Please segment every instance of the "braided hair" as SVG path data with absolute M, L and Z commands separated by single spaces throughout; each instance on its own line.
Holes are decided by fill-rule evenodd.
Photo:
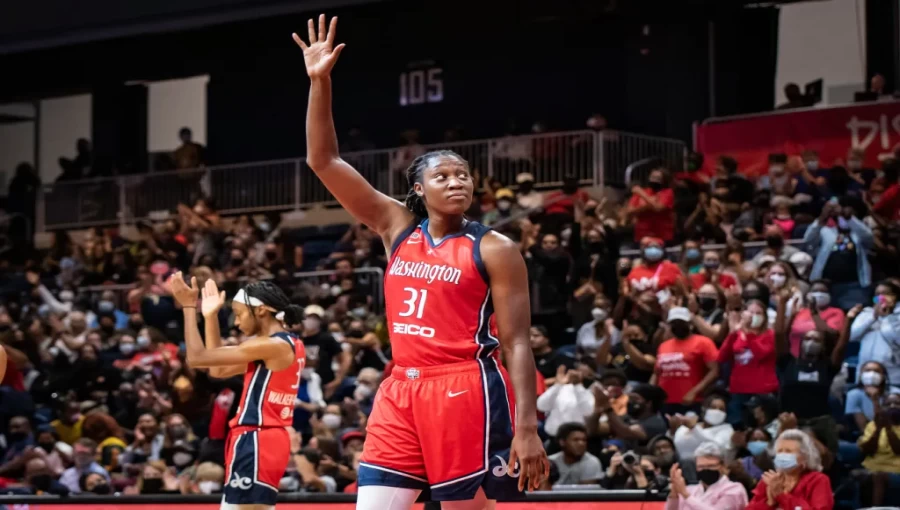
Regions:
M 292 304 L 286 294 L 277 286 L 269 281 L 258 281 L 247 285 L 244 289 L 248 302 L 242 303 L 252 310 L 252 306 L 249 302 L 250 297 L 258 299 L 265 305 L 284 313 L 283 323 L 290 327 L 300 323 L 303 319 L 303 309 L 298 305 Z
M 417 182 L 421 183 L 423 173 L 429 167 L 429 162 L 432 158 L 445 157 L 449 157 L 456 158 L 468 168 L 469 166 L 468 162 L 458 154 L 451 150 L 434 150 L 426 153 L 415 158 L 408 168 L 406 172 L 409 190 L 405 200 L 405 204 L 410 211 L 416 216 L 422 218 L 427 218 L 428 214 L 424 199 L 415 192 L 414 186 Z

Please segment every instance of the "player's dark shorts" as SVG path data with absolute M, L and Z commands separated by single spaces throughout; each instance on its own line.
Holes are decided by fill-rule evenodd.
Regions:
M 281 427 L 258 428 L 254 427 L 237 427 L 230 431 L 226 444 L 226 476 L 223 490 L 224 502 L 230 504 L 248 504 L 275 505 L 279 484 L 289 460 L 290 452 L 290 440 L 287 431 Z
M 474 497 L 479 487 L 483 487 L 488 499 L 509 500 L 521 497 L 517 478 L 507 475 L 507 465 L 512 437 L 515 405 L 507 372 L 492 358 L 434 367 L 396 367 L 377 392 L 373 409 L 368 421 L 366 440 L 358 474 L 358 486 L 387 486 L 430 490 L 432 499 L 438 501 L 468 500 Z

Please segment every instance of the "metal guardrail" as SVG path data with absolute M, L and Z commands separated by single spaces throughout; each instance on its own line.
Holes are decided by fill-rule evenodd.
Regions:
M 38 231 L 131 223 L 161 211 L 175 212 L 178 203 L 188 203 L 201 194 L 212 197 L 221 214 L 256 213 L 275 210 L 294 210 L 313 205 L 335 205 L 336 201 L 306 164 L 304 158 L 295 158 L 116 177 L 48 184 L 42 187 L 38 197 Z M 582 184 L 602 187 L 606 185 L 624 186 L 626 167 L 633 161 L 649 157 L 660 158 L 675 172 L 681 168 L 685 146 L 682 141 L 608 130 L 602 132 L 576 131 L 505 137 L 471 141 L 348 153 L 341 155 L 379 190 L 400 199 L 406 195 L 407 185 L 404 171 L 415 156 L 428 150 L 452 149 L 468 160 L 472 169 L 482 176 L 497 179 L 505 185 L 514 184 L 517 173 L 529 172 L 534 176 L 536 188 L 549 188 L 561 185 L 564 176 L 575 175 Z

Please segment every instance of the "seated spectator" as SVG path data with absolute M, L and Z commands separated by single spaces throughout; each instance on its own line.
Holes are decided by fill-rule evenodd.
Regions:
M 600 346 L 607 343 L 609 344 L 608 348 L 619 343 L 621 332 L 615 327 L 614 322 L 610 317 L 611 305 L 607 297 L 599 293 L 594 299 L 594 306 L 591 312 L 592 320 L 582 325 L 579 329 L 576 335 L 576 345 L 582 352 L 594 356 Z
M 899 499 L 897 491 L 900 486 L 900 395 L 892 394 L 884 398 L 884 407 L 878 410 L 874 419 L 868 423 L 862 436 L 858 441 L 859 446 L 865 456 L 862 464 L 871 474 L 861 493 L 865 506 L 881 506 L 887 502 L 896 505 Z M 888 495 L 892 496 L 889 501 L 885 501 Z
M 662 409 L 665 414 L 685 413 L 698 410 L 705 391 L 717 378 L 719 369 L 717 361 L 718 351 L 712 340 L 706 337 L 691 333 L 691 314 L 687 308 L 673 307 L 668 314 L 667 321 L 674 337 L 663 342 L 658 348 L 655 372 L 649 384 L 657 384 L 667 395 L 666 405 Z
M 779 401 L 775 396 L 760 396 L 752 399 L 747 404 L 745 418 L 744 422 L 753 427 L 763 428 L 768 432 L 771 437 L 777 437 L 780 431 L 781 423 L 779 419 L 780 406 Z
M 662 239 L 653 237 L 642 237 L 641 242 L 642 257 L 641 263 L 633 267 L 627 277 L 628 287 L 631 292 L 638 292 L 651 291 L 655 292 L 666 291 L 674 286 L 683 284 L 684 277 L 679 267 L 675 264 L 665 259 L 664 243 Z M 665 299 L 660 299 L 661 303 Z
M 89 472 L 80 476 L 79 483 L 80 493 L 90 493 L 98 495 L 107 495 L 111 493 L 111 487 L 107 480 L 101 473 Z
M 831 283 L 826 280 L 816 280 L 811 283 L 809 292 L 800 308 L 790 319 L 788 326 L 788 334 L 790 353 L 795 357 L 799 357 L 801 341 L 808 332 L 815 330 L 831 339 L 836 339 L 843 329 L 844 321 L 844 313 L 840 308 L 831 306 Z
M 496 202 L 496 208 L 487 212 L 482 216 L 481 223 L 487 226 L 492 226 L 498 223 L 508 221 L 513 217 L 517 215 L 521 210 L 514 202 L 515 197 L 513 191 L 507 188 L 500 188 L 494 195 Z
M 697 475 L 700 483 L 695 485 L 688 485 L 679 466 L 673 465 L 670 472 L 670 479 L 671 489 L 666 505 L 666 510 L 689 509 L 743 510 L 748 504 L 747 494 L 744 488 L 740 483 L 729 480 L 726 456 L 715 442 L 708 442 L 700 444 L 691 454 L 695 459 Z
M 710 250 L 703 253 L 702 266 L 698 270 L 690 275 L 691 288 L 696 291 L 706 284 L 713 284 L 723 289 L 730 289 L 738 286 L 737 280 L 733 274 L 722 269 L 721 259 L 717 251 Z
M 634 221 L 634 241 L 643 243 L 644 237 L 654 237 L 666 242 L 672 241 L 675 233 L 674 192 L 668 184 L 665 169 L 657 168 L 652 171 L 648 177 L 646 187 L 636 186 L 631 187 L 632 195 L 627 205 L 626 212 Z
M 135 485 L 126 489 L 125 494 L 134 495 L 134 494 L 147 495 L 175 494 L 180 493 L 178 482 L 173 473 L 160 461 L 150 461 L 143 465 L 140 475 Z
M 118 463 L 120 456 L 128 445 L 123 441 L 124 435 L 115 419 L 106 413 L 94 412 L 85 417 L 83 424 L 84 437 L 97 442 L 100 464 L 109 472 L 119 471 L 121 467 Z
M 884 170 L 883 184 L 885 188 L 882 194 L 876 199 L 873 198 L 872 213 L 885 221 L 895 221 L 900 218 L 900 161 L 893 159 L 884 164 Z
M 864 308 L 852 321 L 850 332 L 850 342 L 860 342 L 858 363 L 860 367 L 870 361 L 879 361 L 887 370 L 889 381 L 900 381 L 900 363 L 895 352 L 900 342 L 900 308 L 897 304 L 900 288 L 888 281 L 884 281 L 876 286 L 873 306 Z M 857 372 L 856 382 L 859 382 L 860 372 Z
M 66 487 L 71 493 L 76 494 L 83 492 L 79 482 L 83 476 L 90 473 L 95 473 L 101 475 L 108 484 L 110 480 L 109 473 L 95 461 L 97 450 L 97 444 L 94 440 L 86 438 L 82 438 L 77 441 L 73 447 L 73 460 L 74 466 L 66 470 L 59 479 L 60 483 Z
M 184 416 L 177 414 L 171 414 L 165 418 L 164 439 L 162 448 L 160 452 L 160 459 L 165 461 L 168 466 L 173 466 L 180 472 L 189 466 L 193 465 L 199 450 L 199 441 Z
M 579 370 L 569 370 L 563 365 L 559 365 L 555 378 L 555 383 L 546 390 L 537 400 L 537 409 L 546 415 L 544 430 L 549 436 L 556 436 L 561 425 L 572 423 L 585 424 L 585 417 L 590 416 L 594 408 L 594 395 L 582 384 L 583 378 Z
M 743 312 L 730 312 L 729 319 L 722 333 L 728 333 L 718 355 L 718 362 L 732 364 L 729 385 L 731 396 L 728 411 L 728 418 L 731 423 L 736 423 L 741 420 L 744 405 L 757 395 L 767 395 L 778 391 L 779 383 L 776 372 L 775 335 L 773 330 L 769 327 L 765 304 L 758 301 L 748 301 Z
M 57 481 L 44 460 L 39 458 L 33 458 L 26 463 L 25 468 L 24 479 L 29 493 L 38 496 L 52 495 L 64 497 L 69 495 L 69 489 L 64 485 Z
M 71 464 L 72 458 L 72 447 L 58 440 L 58 436 L 53 429 L 46 425 L 38 429 L 38 433 L 36 437 L 37 450 L 41 453 L 47 465 L 57 478 L 61 475 L 67 465 Z
M 612 438 L 620 440 L 631 448 L 636 448 L 646 444 L 652 438 L 665 433 L 666 425 L 659 410 L 662 403 L 666 397 L 664 391 L 658 387 L 647 384 L 639 384 L 633 388 L 628 395 L 627 414 L 622 417 L 615 413 L 610 403 L 610 392 L 601 386 L 592 387 L 595 405 L 594 413 L 588 420 L 593 423 L 599 423 L 601 432 L 608 431 Z M 594 418 L 599 417 L 599 421 Z
M 34 447 L 35 443 L 29 419 L 24 416 L 15 416 L 10 419 L 6 433 L 3 437 L 5 443 L 4 448 L 0 450 L 1 457 L 0 458 L 0 477 L 19 478 L 25 469 L 25 464 L 27 460 L 24 456 L 26 452 Z
M 603 477 L 603 471 L 599 459 L 586 451 L 587 445 L 587 432 L 585 426 L 580 423 L 568 423 L 560 425 L 557 438 L 562 451 L 549 456 L 549 460 L 556 465 L 560 475 L 557 485 L 591 485 L 598 484 Z
M 645 455 L 639 455 L 633 451 L 624 452 L 617 452 L 611 457 L 610 466 L 606 471 L 606 476 L 602 483 L 604 488 L 610 490 L 665 490 L 668 485 L 668 479 L 660 474 L 660 470 L 654 457 Z
M 674 442 L 671 438 L 666 435 L 660 435 L 655 437 L 648 443 L 647 448 L 648 452 L 656 459 L 656 463 L 659 468 L 661 473 L 669 473 L 674 465 L 678 464 L 682 470 L 684 477 L 689 484 L 697 482 L 696 473 L 694 468 L 695 464 L 692 460 L 686 461 L 682 461 L 675 447 Z
M 680 459 L 689 460 L 694 458 L 694 452 L 703 444 L 711 443 L 717 446 L 724 457 L 723 462 L 730 462 L 733 457 L 732 437 L 734 433 L 732 425 L 726 422 L 727 398 L 717 393 L 711 395 L 704 400 L 700 416 L 690 414 L 686 416 L 679 414 L 668 417 L 670 430 L 674 431 L 673 437 Z
M 140 464 L 149 461 L 155 461 L 160 460 L 161 451 L 165 442 L 165 437 L 160 430 L 159 422 L 153 414 L 145 413 L 138 418 L 138 423 L 134 433 L 134 440 L 125 450 L 122 455 L 120 463 L 126 466 L 130 464 Z
M 54 420 L 50 424 L 63 442 L 72 446 L 82 435 L 82 426 L 84 417 L 81 413 L 80 404 L 74 400 L 69 400 L 63 404 L 63 408 L 58 419 Z
M 763 474 L 762 479 L 754 490 L 752 500 L 746 508 L 750 510 L 762 510 L 777 507 L 789 509 L 799 508 L 830 509 L 834 506 L 831 484 L 827 476 L 820 472 L 822 468 L 819 453 L 809 435 L 799 430 L 788 430 L 779 436 L 776 442 L 774 464 L 776 471 L 768 471 Z
M 773 457 L 773 444 L 772 435 L 764 428 L 754 428 L 747 431 L 735 431 L 731 443 L 741 452 L 747 453 L 739 461 L 745 473 L 758 482 L 766 471 L 774 470 Z
M 621 335 L 621 342 L 612 345 L 606 342 L 602 343 L 596 351 L 595 357 L 599 366 L 613 368 L 623 371 L 628 380 L 639 383 L 647 383 L 652 375 L 656 361 L 656 347 L 641 326 L 635 325 L 627 325 Z
M 869 361 L 859 366 L 860 375 L 858 384 L 847 392 L 846 399 L 845 415 L 849 418 L 849 422 L 856 426 L 856 432 L 863 432 L 867 425 L 875 419 L 875 410 L 883 405 L 884 399 L 891 394 L 900 394 L 900 388 L 889 384 L 886 368 L 878 361 Z
M 530 331 L 531 346 L 535 359 L 538 372 L 543 376 L 548 387 L 552 385 L 556 382 L 555 378 L 560 366 L 564 366 L 567 370 L 575 368 L 575 360 L 573 356 L 570 356 L 553 349 L 550 345 L 547 328 L 540 326 L 533 326 Z

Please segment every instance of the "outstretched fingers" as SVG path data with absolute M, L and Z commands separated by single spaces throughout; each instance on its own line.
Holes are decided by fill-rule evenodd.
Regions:
M 329 29 L 327 33 L 326 40 L 329 46 L 333 46 L 335 38 L 336 31 L 338 18 L 335 15 L 331 20 Z
M 326 19 L 324 14 L 320 14 L 318 21 L 318 34 L 317 41 L 326 41 Z
M 317 42 L 317 39 L 315 27 L 313 19 L 308 19 L 308 30 L 309 44 L 311 45 Z
M 292 37 L 295 43 L 304 51 L 308 49 L 308 47 L 304 41 L 302 39 L 297 33 L 292 33 Z

